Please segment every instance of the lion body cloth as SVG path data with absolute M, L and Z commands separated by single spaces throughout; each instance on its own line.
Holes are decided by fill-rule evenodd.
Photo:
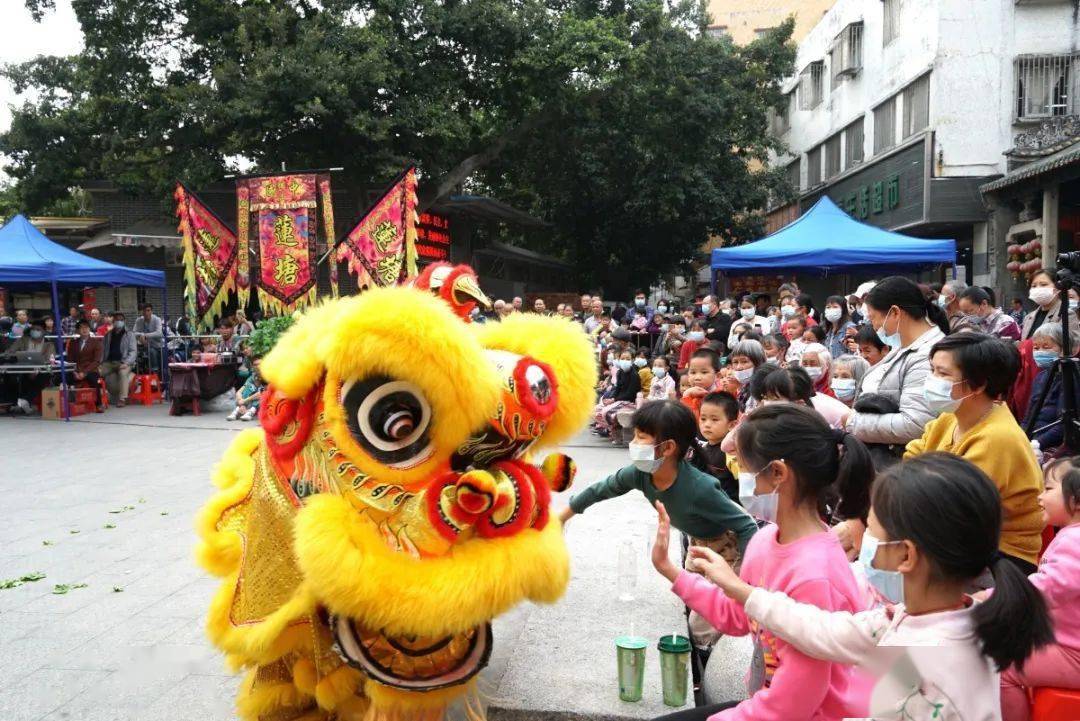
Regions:
M 197 558 L 205 569 L 224 579 L 208 610 L 207 632 L 234 668 L 247 671 L 236 700 L 239 716 L 252 721 L 435 721 L 455 702 L 474 718 L 484 715 L 474 684 L 492 649 L 491 620 L 523 600 L 553 604 L 569 581 L 569 559 L 558 520 L 549 513 L 550 493 L 563 490 L 574 476 L 573 462 L 558 453 L 549 454 L 539 468 L 530 461 L 535 451 L 568 440 L 586 421 L 592 403 L 596 364 L 584 333 L 565 319 L 516 314 L 499 323 L 471 324 L 446 299 L 421 287 L 377 288 L 321 305 L 300 318 L 264 359 L 260 370 L 269 385 L 261 403 L 259 428 L 242 431 L 233 442 L 213 475 L 218 490 L 199 514 Z

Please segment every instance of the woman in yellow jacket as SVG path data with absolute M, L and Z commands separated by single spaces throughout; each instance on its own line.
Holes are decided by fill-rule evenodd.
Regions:
M 930 410 L 941 415 L 926 425 L 922 436 L 908 443 L 904 459 L 932 451 L 944 451 L 962 457 L 980 468 L 993 480 L 1001 495 L 1004 516 L 999 551 L 1026 574 L 1035 572 L 1043 528 L 1042 513 L 1037 499 L 1042 490 L 1043 477 L 1028 439 L 1007 407 L 999 401 L 1005 397 L 1018 373 L 1020 360 L 1017 350 L 1011 343 L 980 333 L 961 332 L 939 340 L 930 350 L 931 375 L 927 379 L 924 393 Z

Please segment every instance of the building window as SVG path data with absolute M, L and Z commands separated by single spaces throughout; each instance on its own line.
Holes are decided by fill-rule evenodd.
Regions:
M 823 100 L 823 89 L 824 61 L 814 61 L 807 65 L 801 73 L 798 90 L 799 94 L 799 110 L 811 110 L 819 106 Z
M 727 25 L 720 25 L 718 26 L 711 26 L 706 29 L 706 34 L 714 38 L 725 38 L 730 37 Z
M 883 14 L 883 46 L 887 46 L 899 36 L 900 24 L 900 10 L 901 0 L 882 0 Z
M 1016 120 L 1038 119 L 1056 116 L 1077 114 L 1080 110 L 1075 85 L 1078 81 L 1076 64 L 1080 58 L 1080 54 L 1056 56 L 1026 57 L 1017 58 L 1015 65 L 1016 89 Z
M 897 96 L 893 96 L 874 109 L 874 153 L 878 154 L 890 148 L 896 144 L 896 100 Z
M 834 90 L 846 77 L 854 77 L 862 67 L 862 44 L 863 22 L 858 22 L 847 25 L 835 38 L 830 53 L 831 77 L 832 79 L 831 86 Z
M 770 108 L 767 111 L 769 127 L 772 134 L 778 137 L 787 133 L 790 128 L 790 109 L 792 104 L 791 93 L 786 93 L 776 107 Z
M 796 158 L 784 168 L 785 177 L 795 192 L 801 191 L 801 168 L 800 159 Z
M 849 169 L 861 163 L 864 159 L 864 123 L 863 118 L 860 118 L 849 125 L 842 131 L 844 138 L 844 168 Z
M 822 147 L 823 146 L 819 145 L 807 152 L 807 188 L 811 188 L 822 183 L 822 169 L 821 165 Z
M 754 28 L 755 39 L 760 39 L 764 37 L 775 28 L 770 27 L 765 28 Z
M 842 169 L 842 148 L 841 143 L 842 133 L 836 133 L 825 141 L 824 146 L 824 179 L 828 180 L 840 173 Z
M 902 91 L 903 101 L 903 139 L 906 139 L 927 128 L 929 124 L 929 94 L 930 74 L 928 73 L 911 83 Z

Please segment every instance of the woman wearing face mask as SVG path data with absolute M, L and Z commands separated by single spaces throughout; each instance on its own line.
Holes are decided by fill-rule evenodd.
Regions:
M 733 348 L 740 339 L 735 337 L 734 328 L 740 324 L 745 324 L 764 335 L 770 334 L 772 327 L 772 323 L 770 319 L 761 316 L 757 314 L 756 306 L 747 295 L 739 304 L 738 317 L 733 325 L 732 333 L 728 337 L 728 347 Z
M 855 327 L 849 316 L 847 302 L 843 297 L 836 295 L 827 297 L 822 326 L 826 333 L 824 344 L 833 357 L 837 358 L 845 353 L 845 341 L 850 334 L 849 330 Z
M 800 365 L 813 382 L 814 392 L 835 398 L 831 386 L 831 374 L 830 370 L 832 357 L 824 345 L 817 343 L 808 343 L 803 346 L 800 361 Z
M 931 374 L 925 381 L 925 395 L 930 411 L 941 415 L 927 425 L 921 437 L 908 444 L 904 459 L 933 451 L 947 451 L 972 462 L 988 475 L 998 488 L 1004 512 L 1000 549 L 1007 559 L 1028 575 L 1035 571 L 1043 524 L 1038 498 L 1042 488 L 1042 475 L 1026 436 L 1007 407 L 999 401 L 1006 396 L 1019 368 L 1019 353 L 1011 343 L 984 334 L 960 333 L 941 340 L 930 351 Z
M 858 384 L 870 368 L 870 364 L 865 359 L 852 354 L 845 354 L 833 361 L 832 370 L 831 388 L 835 397 L 849 407 L 853 404 Z
M 856 613 L 865 609 L 861 592 L 841 547 L 823 522 L 831 505 L 840 513 L 860 517 L 867 512 L 874 471 L 865 446 L 848 434 L 830 428 L 811 410 L 788 404 L 760 408 L 745 418 L 735 432 L 741 497 L 748 511 L 769 523 L 757 533 L 747 549 L 739 576 L 748 582 L 826 611 Z M 781 719 L 788 721 L 816 721 L 865 716 L 866 689 L 851 666 L 814 659 L 777 635 L 763 633 L 739 604 L 725 597 L 715 583 L 678 568 L 667 557 L 669 534 L 667 516 L 671 509 L 658 506 L 660 521 L 652 556 L 655 568 L 673 584 L 672 591 L 724 635 L 752 635 L 759 667 L 750 669 L 747 701 L 693 709 L 693 718 L 705 719 L 724 709 L 734 709 L 720 717 L 726 720 Z M 692 548 L 688 557 L 694 570 L 708 572 L 721 561 L 706 549 Z
M 766 362 L 766 353 L 761 343 L 753 339 L 737 342 L 732 348 L 727 366 L 731 372 L 722 382 L 722 389 L 737 398 L 741 411 L 746 412 L 753 410 L 756 406 L 749 392 L 749 382 L 755 370 Z
M 989 721 L 1002 718 L 999 695 L 999 671 L 1023 663 L 1036 650 L 1054 639 L 1047 607 L 1034 584 L 1001 559 L 995 548 L 1002 524 L 1000 504 L 992 483 L 974 465 L 945 453 L 928 455 L 888 470 L 874 484 L 868 531 L 860 561 L 874 587 L 893 605 L 860 612 L 829 612 L 818 604 L 802 603 L 743 574 L 741 579 L 724 562 L 705 551 L 694 550 L 695 567 L 720 588 L 735 609 L 800 652 L 825 661 L 855 665 L 880 673 L 894 669 L 902 653 L 908 656 L 916 672 L 893 671 L 876 684 L 868 716 L 885 721 Z M 989 601 L 977 602 L 964 592 L 989 566 L 997 586 Z M 757 540 L 748 551 L 748 565 Z
M 1054 272 L 1048 269 L 1041 269 L 1033 274 L 1029 288 L 1029 298 L 1037 307 L 1028 313 L 1024 320 L 1020 338 L 1027 340 L 1031 338 L 1035 330 L 1045 323 L 1060 323 L 1062 314 L 1062 301 L 1059 292 L 1054 283 Z M 1070 325 L 1075 329 L 1078 323 L 1074 313 L 1070 320 Z
M 927 407 L 923 389 L 929 370 L 928 354 L 931 347 L 948 332 L 948 322 L 943 310 L 935 303 L 929 302 L 917 285 L 907 278 L 895 276 L 884 279 L 868 292 L 865 303 L 868 319 L 883 344 L 891 348 L 890 352 L 867 373 L 859 387 L 856 398 L 863 394 L 880 394 L 898 405 L 899 412 L 880 414 L 853 412 L 847 422 L 847 430 L 865 442 L 893 444 L 899 456 L 905 444 L 921 435 L 924 427 L 934 417 Z
M 752 518 L 720 489 L 715 478 L 700 471 L 688 462 L 687 456 L 696 445 L 697 424 L 692 412 L 678 401 L 650 401 L 635 412 L 632 421 L 635 436 L 629 447 L 630 464 L 604 480 L 594 484 L 571 498 L 569 505 L 559 516 L 563 523 L 597 503 L 636 490 L 642 493 L 651 505 L 660 500 L 669 510 L 672 524 L 691 538 L 692 542 L 721 550 L 734 560 L 740 557 L 757 528 Z
M 1050 388 L 1046 393 L 1044 405 L 1036 416 L 1035 400 L 1040 397 L 1049 381 L 1053 364 L 1062 354 L 1063 342 L 1061 325 L 1044 323 L 1032 334 L 1033 356 L 1039 370 L 1032 384 L 1030 399 L 1022 427 L 1026 429 L 1035 418 L 1031 439 L 1039 442 L 1041 448 L 1047 450 L 1057 447 L 1064 441 L 1064 431 L 1061 423 L 1055 423 L 1060 417 L 1063 400 L 1061 376 L 1057 373 Z M 1074 354 L 1080 350 L 1080 333 L 1074 330 L 1070 337 L 1070 344 Z M 1080 401 L 1080 387 L 1075 390 Z M 1079 449 L 1067 449 L 1071 453 L 1076 453 Z
M 594 429 L 600 435 L 606 437 L 611 436 L 611 430 L 615 425 L 615 418 L 618 411 L 624 408 L 633 407 L 641 387 L 639 369 L 634 366 L 634 353 L 629 349 L 623 349 L 616 361 L 613 391 L 609 397 L 602 398 L 596 409 Z

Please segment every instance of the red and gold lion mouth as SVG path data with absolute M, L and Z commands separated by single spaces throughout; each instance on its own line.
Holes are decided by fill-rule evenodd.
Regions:
M 335 637 L 335 649 L 348 664 L 361 670 L 374 680 L 386 686 L 413 691 L 428 691 L 463 684 L 480 672 L 487 664 L 492 648 L 493 638 L 490 624 L 483 624 L 459 633 L 437 637 L 421 636 L 391 636 L 384 633 L 366 630 L 348 617 L 332 617 L 329 622 Z

